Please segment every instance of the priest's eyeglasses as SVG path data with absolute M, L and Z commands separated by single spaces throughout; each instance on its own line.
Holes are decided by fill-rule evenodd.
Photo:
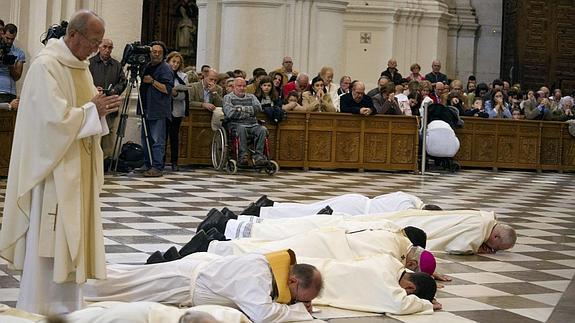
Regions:
M 79 31 L 76 31 L 86 40 L 87 40 L 92 47 L 97 47 L 101 44 L 102 40 L 102 39 L 97 40 L 93 39 L 89 39 L 83 32 Z

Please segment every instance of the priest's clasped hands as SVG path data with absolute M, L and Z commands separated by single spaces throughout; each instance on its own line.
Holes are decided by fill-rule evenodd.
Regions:
M 121 97 L 117 95 L 113 95 L 107 96 L 101 92 L 92 98 L 91 102 L 95 104 L 98 111 L 99 117 L 103 117 L 109 114 L 117 111 L 121 103 Z

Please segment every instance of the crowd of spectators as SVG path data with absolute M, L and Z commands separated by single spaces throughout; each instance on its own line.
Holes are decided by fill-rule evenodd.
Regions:
M 461 116 L 492 118 L 565 121 L 575 119 L 572 109 L 574 102 L 573 95 L 565 95 L 557 87 L 551 92 L 547 86 L 542 86 L 538 89 L 524 89 L 518 84 L 511 85 L 508 81 L 497 79 L 489 83 L 478 83 L 474 76 L 469 76 L 465 85 L 461 80 L 450 80 L 448 76 L 441 72 L 442 64 L 438 59 L 431 62 L 431 71 L 423 76 L 421 66 L 417 63 L 411 63 L 409 73 L 403 74 L 397 68 L 398 64 L 395 58 L 389 59 L 386 69 L 381 72 L 376 87 L 367 91 L 364 82 L 345 75 L 334 83 L 334 69 L 326 65 L 314 73 L 300 72 L 294 68 L 294 60 L 289 56 L 284 57 L 280 67 L 269 72 L 260 67 L 253 69 L 250 79 L 242 69 L 219 73 L 208 65 L 203 65 L 197 74 L 194 66 L 184 67 L 184 58 L 179 52 L 169 52 L 163 42 L 152 42 L 151 63 L 146 65 L 142 76 L 140 92 L 142 105 L 140 111 L 146 118 L 148 133 L 142 135 L 144 150 L 149 149 L 144 143 L 146 134 L 150 143 L 151 159 L 146 156 L 147 176 L 161 176 L 165 162 L 165 148 L 168 139 L 171 147 L 171 168 L 178 171 L 179 142 L 178 137 L 181 121 L 188 113 L 189 107 L 200 107 L 212 112 L 212 128 L 216 130 L 225 114 L 222 108 L 227 96 L 239 95 L 235 88 L 239 77 L 246 82 L 246 87 L 241 92 L 257 99 L 263 111 L 269 108 L 287 112 L 294 111 L 319 112 L 343 112 L 366 115 L 382 114 L 421 116 L 424 106 L 434 103 L 455 107 Z M 3 43 L 11 44 L 10 54 L 16 58 L 13 64 L 0 64 L 0 103 L 9 103 L 11 109 L 18 109 L 18 100 L 15 82 L 20 79 L 25 61 L 24 51 L 13 45 L 17 32 L 16 25 L 0 22 L 0 37 Z M 120 95 L 126 88 L 126 79 L 120 63 L 111 57 L 113 42 L 103 38 L 97 54 L 90 58 L 90 67 L 97 89 Z M 118 121 L 118 113 L 107 116 L 112 134 L 102 140 L 105 156 L 111 157 Z
M 376 87 L 366 92 L 365 83 L 361 80 L 354 80 L 348 75 L 342 76 L 337 84 L 333 82 L 334 72 L 333 68 L 325 66 L 316 74 L 299 72 L 294 68 L 292 57 L 284 57 L 280 68 L 268 73 L 262 68 L 255 68 L 251 78 L 247 79 L 247 93 L 260 93 L 257 97 L 261 100 L 272 101 L 275 106 L 281 105 L 285 111 L 334 112 L 345 112 L 364 115 L 383 114 L 420 116 L 424 105 L 435 103 L 455 107 L 461 116 L 469 116 L 487 118 L 497 118 L 563 121 L 574 119 L 572 108 L 574 103 L 573 95 L 564 95 L 557 87 L 552 94 L 547 86 L 542 86 L 538 89 L 522 89 L 519 84 L 511 84 L 505 80 L 496 79 L 489 83 L 478 83 L 474 75 L 469 76 L 465 85 L 462 80 L 451 79 L 441 71 L 442 65 L 438 59 L 431 63 L 431 71 L 425 75 L 421 74 L 421 66 L 417 63 L 411 64 L 409 72 L 405 78 L 397 68 L 397 61 L 393 58 L 388 61 L 387 68 L 380 73 Z M 239 69 L 218 75 L 221 81 L 232 82 L 235 77 L 245 77 L 246 73 Z M 270 89 L 270 98 L 263 98 L 258 84 Z M 224 86 L 224 95 L 232 91 L 231 87 Z

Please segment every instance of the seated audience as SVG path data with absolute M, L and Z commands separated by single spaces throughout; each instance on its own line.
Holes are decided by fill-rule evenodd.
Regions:
M 533 98 L 528 99 L 524 105 L 524 112 L 527 120 L 551 120 L 552 112 L 550 108 L 550 103 L 547 95 L 545 91 L 540 90 L 535 94 Z
M 284 101 L 284 104 L 282 108 L 285 111 L 305 111 L 305 110 L 301 105 L 302 102 L 301 99 L 300 93 L 296 91 L 291 91 L 288 95 Z
M 308 75 L 304 73 L 299 73 L 301 74 L 298 74 L 295 80 L 284 85 L 283 90 L 282 88 L 283 94 L 285 98 L 290 92 L 295 90 L 301 94 L 302 93 L 309 90 L 310 89 L 309 80 L 309 75 Z
M 501 89 L 493 89 L 492 94 L 492 98 L 486 102 L 485 107 L 486 112 L 488 113 L 490 118 L 513 118 L 509 109 L 509 105 L 504 101 L 504 95 Z
M 420 116 L 419 112 L 419 108 L 421 105 L 423 99 L 420 93 L 416 91 L 417 92 L 411 92 L 408 96 L 408 100 L 410 107 L 411 111 L 411 115 L 416 116 Z
M 476 117 L 489 118 L 489 114 L 485 111 L 482 97 L 475 97 L 475 99 L 470 109 L 465 110 L 463 115 L 466 116 L 472 116 Z
M 299 74 L 297 70 L 293 69 L 293 61 L 291 57 L 287 56 L 283 58 L 282 63 L 282 67 L 278 68 L 272 72 L 280 73 L 282 76 L 282 86 L 285 86 L 290 80 L 293 76 L 297 76 Z
M 350 76 L 345 75 L 341 77 L 339 85 L 341 85 L 340 86 L 337 92 L 340 97 L 344 94 L 349 93 L 350 90 L 351 78 Z
M 410 66 L 410 69 L 411 73 L 406 79 L 409 81 L 413 81 L 413 80 L 417 81 L 421 81 L 425 80 L 425 77 L 424 76 L 420 74 L 421 68 L 419 64 L 417 63 L 415 63 Z
M 343 95 L 340 98 L 340 111 L 342 112 L 358 114 L 369 115 L 377 113 L 373 104 L 372 98 L 366 95 L 365 94 L 365 84 L 360 81 L 354 81 L 351 87 L 351 92 Z
M 234 91 L 224 96 L 223 109 L 224 114 L 230 121 L 229 126 L 236 132 L 240 142 L 239 153 L 239 165 L 246 166 L 249 164 L 249 142 L 248 138 L 252 138 L 254 149 L 254 153 L 252 157 L 255 166 L 263 166 L 267 164 L 267 158 L 264 154 L 264 150 L 265 140 L 268 134 L 267 128 L 259 124 L 256 117 L 258 113 L 262 112 L 262 107 L 256 96 L 245 92 L 246 83 L 245 79 L 239 77 L 234 80 Z
M 389 77 L 383 75 L 379 77 L 378 82 L 378 86 L 368 91 L 367 96 L 371 97 L 372 98 L 381 92 L 381 91 L 390 81 Z
M 268 107 L 281 107 L 282 105 L 281 99 L 280 99 L 276 89 L 274 87 L 272 78 L 266 75 L 260 78 L 258 82 L 259 85 L 255 92 L 255 97 L 259 100 L 262 107 L 264 109 Z
M 448 80 L 447 76 L 444 74 L 440 72 L 441 68 L 441 62 L 438 60 L 434 60 L 432 63 L 432 72 L 426 74 L 425 79 L 432 83 L 432 85 L 434 85 L 439 82 L 446 84 L 447 84 Z
M 258 88 L 259 82 L 261 78 L 268 75 L 264 68 L 257 68 L 253 70 L 253 77 L 250 81 L 250 83 L 246 88 L 246 93 L 249 93 L 254 94 Z
M 333 83 L 334 72 L 331 67 L 323 67 L 320 71 L 319 76 L 323 79 L 325 88 L 327 92 L 326 93 L 330 95 L 332 101 L 336 111 L 339 111 L 339 97 L 338 90 L 340 85 Z
M 394 58 L 390 58 L 387 64 L 388 68 L 381 73 L 381 76 L 386 76 L 392 83 L 397 84 L 401 84 L 402 77 L 397 68 L 397 62 Z
M 373 104 L 378 114 L 397 115 L 401 115 L 402 111 L 399 106 L 399 104 L 395 96 L 395 84 L 391 82 L 386 84 L 379 94 L 376 95 L 373 99 Z
M 513 108 L 511 112 L 513 121 L 514 120 L 520 120 L 524 119 L 524 115 L 522 113 L 521 109 L 517 108 Z
M 273 86 L 277 92 L 279 97 L 283 101 L 284 98 L 282 88 L 283 77 L 281 73 L 277 72 L 273 72 L 271 73 L 270 74 L 270 78 L 271 76 L 273 83 L 272 81 Z
M 319 76 L 316 76 L 312 81 L 312 85 L 309 91 L 304 92 L 302 95 L 302 104 L 305 111 L 310 112 L 337 112 L 332 102 L 331 96 L 327 92 L 326 88 L 325 88 L 323 79 Z

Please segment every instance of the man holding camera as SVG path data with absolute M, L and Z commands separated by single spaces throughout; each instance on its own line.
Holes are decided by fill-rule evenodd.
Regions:
M 144 113 L 146 121 L 146 129 L 142 126 L 142 145 L 144 149 L 145 165 L 147 169 L 144 173 L 144 177 L 159 177 L 163 175 L 166 138 L 167 120 L 171 118 L 171 92 L 174 85 L 174 78 L 172 69 L 164 60 L 166 53 L 166 47 L 164 43 L 160 41 L 155 41 L 150 44 L 151 48 L 150 55 L 151 60 L 144 68 L 142 83 L 140 87 L 140 93 L 142 108 L 140 113 Z M 147 139 L 149 143 L 149 148 L 146 141 Z M 147 152 L 150 147 L 151 152 Z M 145 132 L 147 129 L 147 138 Z
M 104 38 L 98 48 L 98 54 L 89 59 L 90 63 L 89 68 L 96 86 L 99 91 L 104 91 L 109 95 L 121 95 L 127 84 L 122 67 L 119 61 L 111 57 L 113 46 L 112 40 Z M 110 129 L 110 133 L 102 138 L 101 142 L 104 158 L 108 157 L 112 157 L 118 125 L 118 120 L 119 112 L 106 115 L 107 122 Z
M 0 103 L 9 103 L 16 98 L 16 82 L 21 78 L 25 61 L 25 56 L 24 52 L 13 44 L 17 34 L 17 27 L 13 24 L 7 24 L 4 28 L 4 32 L 0 37 Z

